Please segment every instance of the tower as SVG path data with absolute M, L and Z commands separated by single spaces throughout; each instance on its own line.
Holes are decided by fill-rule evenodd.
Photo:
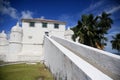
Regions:
M 8 54 L 8 43 L 7 36 L 3 30 L 1 34 L 0 32 L 0 60 L 3 60 L 3 62 L 6 58 L 6 54 Z
M 69 26 L 68 28 L 65 32 L 64 37 L 65 35 L 65 39 L 72 40 L 72 35 L 75 33 L 71 30 L 70 30 Z
M 17 61 L 18 57 L 18 55 L 17 57 L 18 53 L 20 53 L 22 49 L 22 35 L 23 37 L 22 33 L 22 29 L 19 25 L 19 23 L 17 23 L 16 26 L 12 27 L 10 36 L 9 47 L 9 61 Z

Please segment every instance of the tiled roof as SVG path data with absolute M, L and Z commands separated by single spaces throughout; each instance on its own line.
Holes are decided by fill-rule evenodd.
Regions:
M 44 22 L 53 23 L 62 24 L 66 24 L 66 22 L 62 22 L 57 20 L 53 20 L 45 19 L 38 18 L 34 18 L 32 19 L 22 19 L 22 22 Z

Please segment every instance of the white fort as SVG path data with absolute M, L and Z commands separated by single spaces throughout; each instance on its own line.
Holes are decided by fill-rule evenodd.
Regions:
M 20 27 L 18 23 L 14 26 L 12 27 L 9 40 L 8 41 L 7 36 L 3 30 L 0 34 L 0 60 L 2 60 L 8 62 L 29 62 L 37 62 L 44 61 L 44 63 L 50 70 L 55 78 L 55 80 L 120 80 L 120 56 L 101 50 L 91 47 L 75 42 L 71 41 L 71 37 L 73 33 L 70 29 L 66 30 L 65 29 L 66 23 L 64 22 L 53 20 L 49 20 L 41 18 L 38 18 L 34 19 L 22 19 L 22 27 Z
M 35 18 L 33 19 L 22 19 L 22 27 L 19 26 L 19 23 L 18 23 L 14 26 L 12 27 L 10 35 L 10 39 L 8 40 L 7 41 L 7 37 L 4 31 L 3 30 L 0 34 L 0 58 L 1 60 L 10 62 L 17 61 L 39 61 L 43 59 L 43 49 L 44 35 L 51 36 L 58 36 L 64 38 L 65 36 L 63 35 L 70 36 L 68 35 L 70 34 L 66 35 L 65 31 L 65 27 L 66 23 L 64 22 L 59 21 L 55 20 L 51 20 L 40 18 Z

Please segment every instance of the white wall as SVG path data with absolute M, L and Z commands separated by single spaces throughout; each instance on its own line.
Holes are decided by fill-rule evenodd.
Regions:
M 10 42 L 21 42 L 22 40 L 22 33 L 20 32 L 15 31 L 17 32 L 11 32 L 10 37 Z
M 65 27 L 65 25 L 61 24 L 59 24 L 59 28 L 57 29 L 54 28 L 54 24 L 50 23 L 47 24 L 47 28 L 44 28 L 42 27 L 42 23 L 38 22 L 40 23 L 36 22 L 34 27 L 31 27 L 29 26 L 29 22 L 24 22 L 22 23 L 23 33 L 23 43 L 29 43 L 38 44 L 42 44 L 43 43 L 43 39 L 45 32 L 49 32 L 50 35 L 53 35 L 57 36 L 64 37 Z M 30 38 L 29 40 L 29 36 L 32 36 L 31 40 Z
M 103 73 L 85 61 L 67 49 L 56 42 L 50 38 L 49 37 L 45 37 L 44 46 L 44 54 L 45 64 L 48 66 L 55 77 L 56 79 L 54 80 L 112 80 L 111 78 L 107 76 Z
M 64 22 L 63 24 L 59 24 L 59 28 L 57 29 L 54 28 L 54 20 L 52 24 L 52 22 L 48 22 L 47 27 L 48 28 L 43 28 L 42 26 L 42 22 L 35 22 L 35 27 L 31 27 L 29 26 L 29 22 L 24 22 L 23 20 L 22 25 L 22 30 L 21 28 L 17 23 L 17 25 L 12 27 L 10 37 L 9 44 L 6 38 L 2 38 L 0 37 L 0 59 L 6 58 L 7 61 L 22 61 L 20 60 L 25 61 L 23 60 L 27 61 L 31 60 L 36 61 L 40 61 L 42 57 L 43 53 L 43 44 L 45 32 L 49 32 L 49 36 L 53 35 L 56 36 L 64 37 L 65 26 Z M 3 35 L 1 35 L 2 37 L 6 37 L 4 33 Z M 6 44 L 7 41 L 7 46 Z
M 119 80 L 120 78 L 120 56 L 112 54 L 112 53 L 107 52 L 97 49 L 81 44 L 73 42 L 74 41 L 70 41 L 63 39 L 55 37 L 52 37 L 53 39 L 59 43 L 75 53 L 77 55 L 82 58 L 88 62 L 93 65 L 100 70 L 111 77 L 116 80 Z
M 6 61 L 6 56 L 9 52 L 9 45 L 0 45 L 0 60 Z
M 9 51 L 9 47 L 8 40 L 7 41 L 6 37 L 0 37 L 0 60 L 1 60 L 5 61 L 6 59 L 6 55 L 7 55 Z
M 22 47 L 22 43 L 16 42 L 9 42 L 9 53 L 7 53 L 6 57 L 6 61 L 11 62 L 20 61 L 18 59 L 18 55 L 21 51 Z
M 40 61 L 42 57 L 43 51 L 42 53 L 43 49 L 42 51 L 43 47 L 42 49 L 43 41 L 43 33 L 44 35 L 43 31 L 42 31 L 40 26 L 42 25 L 39 23 L 35 23 L 35 27 L 30 27 L 28 22 L 22 22 L 23 35 L 23 39 L 22 43 L 23 43 L 22 51 L 19 55 L 19 60 L 22 61 Z
M 48 32 L 49 34 L 49 36 L 54 35 L 55 35 L 59 36 L 64 37 L 65 25 L 61 24 L 60 24 L 58 29 L 55 29 L 54 27 L 54 23 L 49 23 L 47 24 L 47 28 L 43 28 L 42 26 L 42 22 L 35 22 L 35 26 L 34 27 L 30 27 L 29 24 L 29 22 L 22 22 L 23 35 L 23 39 L 22 44 L 23 42 L 22 53 L 21 51 L 19 59 L 22 60 L 29 61 L 30 59 L 30 55 L 32 59 L 30 60 L 41 60 L 43 53 L 43 43 L 45 32 Z M 39 56 L 39 59 L 36 57 Z M 33 54 L 33 58 L 32 56 Z
M 65 32 L 64 37 L 65 35 L 65 39 L 70 40 L 72 40 L 72 34 L 73 36 L 74 32 L 68 28 Z
M 22 23 L 23 35 L 23 44 L 26 43 L 40 44 L 42 44 L 43 40 L 42 38 L 44 37 L 42 37 L 43 33 L 41 30 L 41 28 L 37 26 L 33 27 L 29 27 L 29 23 L 24 22 Z M 30 37 L 32 38 L 29 38 Z
M 18 56 L 18 60 L 20 61 L 33 62 L 38 62 L 42 61 L 42 59 L 41 55 L 37 54 L 35 54 L 32 52 L 30 53 L 29 51 L 29 54 L 26 54 L 26 52 L 22 53 L 21 52 Z

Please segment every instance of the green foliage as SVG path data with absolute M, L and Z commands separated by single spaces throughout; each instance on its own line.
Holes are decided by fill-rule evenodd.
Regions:
M 44 65 L 40 64 L 13 64 L 15 65 L 11 65 L 1 66 L 0 69 L 0 80 L 38 80 L 40 78 L 44 78 L 44 80 L 53 80 L 52 76 L 48 70 L 46 70 Z
M 74 27 L 70 29 L 74 32 L 74 33 L 72 37 L 72 38 L 75 42 L 76 38 L 79 38 L 78 41 L 83 44 L 94 47 L 98 48 L 103 49 L 104 45 L 106 45 L 105 41 L 107 41 L 107 38 L 103 36 L 105 35 L 103 34 L 107 34 L 107 31 L 111 28 L 111 24 L 113 23 L 112 19 L 108 16 L 110 16 L 110 14 L 108 14 L 104 12 L 103 12 L 101 16 L 96 16 L 95 18 L 93 14 L 86 15 L 82 15 L 82 19 L 78 21 L 78 24 Z
M 111 40 L 112 45 L 112 49 L 114 49 L 118 50 L 118 53 L 120 53 L 120 33 L 118 33 L 118 35 L 117 33 L 115 37 L 113 36 L 112 35 L 113 39 L 114 40 Z

